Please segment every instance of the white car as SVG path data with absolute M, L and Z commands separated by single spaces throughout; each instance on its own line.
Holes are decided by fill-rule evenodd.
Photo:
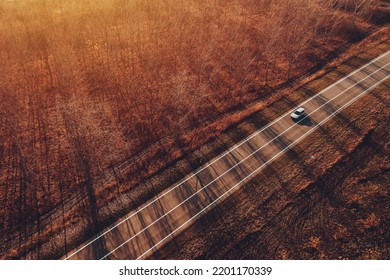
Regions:
M 294 111 L 291 115 L 291 117 L 294 121 L 298 121 L 302 119 L 302 118 L 306 116 L 305 109 L 302 107 L 300 107 L 295 110 Z

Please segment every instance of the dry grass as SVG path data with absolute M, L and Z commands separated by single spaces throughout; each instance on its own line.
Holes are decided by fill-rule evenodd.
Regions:
M 354 14 L 347 10 L 311 5 L 302 0 L 286 1 L 181 1 L 168 0 L 160 1 L 121 0 L 107 1 L 1 1 L 0 8 L 0 202 L 0 258 L 56 258 L 167 186 L 197 165 L 197 158 L 203 155 L 194 151 L 212 140 L 224 130 L 277 99 L 277 89 L 288 86 L 299 77 L 314 71 L 377 28 L 365 18 L 365 13 Z M 214 148 L 206 148 L 206 156 L 213 155 L 225 147 L 219 144 Z
M 389 192 L 388 185 L 390 168 L 388 134 L 388 118 L 389 90 L 390 84 L 386 82 L 369 94 L 359 100 L 293 149 L 293 157 L 285 155 L 273 163 L 251 182 L 238 191 L 224 203 L 208 214 L 157 252 L 152 258 L 163 259 L 388 259 L 390 255 L 388 243 L 389 211 Z M 326 79 L 347 73 L 359 62 L 369 60 L 390 47 L 390 41 L 358 55 L 350 59 L 320 79 L 308 84 L 304 88 L 320 89 Z M 305 97 L 306 91 L 302 89 L 294 94 L 296 100 Z M 364 107 L 367 111 L 363 116 L 360 109 Z M 288 104 L 290 95 L 283 101 Z

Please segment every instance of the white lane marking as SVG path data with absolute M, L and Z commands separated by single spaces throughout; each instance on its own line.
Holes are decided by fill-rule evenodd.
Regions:
M 188 177 L 184 180 L 179 183 L 169 190 L 165 192 L 160 195 L 158 194 L 152 201 L 145 205 L 141 208 L 124 219 L 120 222 L 104 232 L 68 256 L 64 259 L 66 260 L 70 258 L 91 244 L 104 235 L 108 233 L 137 214 L 157 201 L 162 197 L 173 191 L 184 183 L 192 178 L 219 160 L 235 150 L 239 147 L 244 144 L 257 135 L 275 123 L 289 114 L 291 112 L 286 112 L 286 113 L 269 124 L 261 129 L 255 132 L 247 138 L 236 144 L 230 148 L 220 156 L 210 162 L 195 173 Z M 326 91 L 363 69 L 369 66 L 383 57 L 390 53 L 390 50 L 389 50 L 356 70 L 329 86 L 310 98 L 301 103 L 296 107 L 299 107 L 305 104 L 321 94 Z
M 137 260 L 141 259 L 144 256 L 175 233 L 177 231 L 194 219 L 208 208 L 213 205 L 229 192 L 241 184 L 256 173 L 263 167 L 276 158 L 281 155 L 284 151 L 288 149 L 297 142 L 304 138 L 318 128 L 318 126 L 330 120 L 336 113 L 352 104 L 354 101 L 361 97 L 367 92 L 371 90 L 380 84 L 385 80 L 390 77 L 390 74 L 377 83 L 361 93 L 357 96 L 341 107 L 336 111 L 331 114 L 321 122 L 319 123 L 296 140 L 280 152 L 265 163 L 250 174 L 215 200 L 199 212 L 176 229 L 171 233 L 157 243 L 137 258 Z
M 103 259 L 114 252 L 125 244 L 133 239 L 153 225 L 175 210 L 183 204 L 202 191 L 216 181 L 245 161 L 253 155 L 272 142 L 277 138 L 294 127 L 294 126 L 299 124 L 298 123 L 294 123 L 294 124 L 274 138 L 253 152 L 242 160 L 237 163 L 229 169 L 204 186 L 196 192 L 167 212 L 162 216 L 161 216 L 150 224 L 141 230 L 111 251 L 102 258 Z M 367 79 L 378 72 L 379 72 L 384 68 L 390 64 L 390 62 L 381 68 L 377 70 L 355 84 L 346 89 L 324 103 L 302 119 L 301 121 L 305 119 L 328 104 L 330 102 L 358 84 Z
M 212 181 L 203 187 L 193 194 L 160 217 L 131 237 L 118 246 L 100 259 L 103 259 L 113 253 L 125 244 L 130 241 L 149 228 L 168 215 L 189 200 L 205 189 L 213 183 L 218 180 L 233 169 L 242 163 L 247 159 L 277 138 L 299 123 L 294 123 L 294 124 L 274 138 L 262 146 L 235 165 L 220 175 Z M 372 73 L 368 76 L 361 80 L 359 82 L 345 90 L 323 104 L 304 118 L 305 119 L 310 115 L 317 111 L 336 98 L 340 96 L 345 92 L 354 87 L 378 72 L 379 72 L 384 68 L 390 64 L 390 62 L 381 68 Z M 318 124 L 311 129 L 311 130 L 317 128 Z M 339 109 L 335 111 L 336 113 Z M 292 144 L 296 142 L 295 140 Z M 291 146 L 290 144 L 287 148 Z M 265 164 L 269 162 L 268 160 Z

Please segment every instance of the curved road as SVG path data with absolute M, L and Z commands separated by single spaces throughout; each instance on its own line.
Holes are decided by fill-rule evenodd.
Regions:
M 390 74 L 390 51 L 388 51 L 307 100 L 300 105 L 305 107 L 308 116 L 297 123 L 292 121 L 288 112 L 265 127 L 261 129 L 189 175 L 180 182 L 152 199 L 103 232 L 63 257 L 65 259 L 141 259 L 146 257 L 187 227 L 222 200 L 229 196 L 232 192 L 250 180 L 263 168 L 272 161 L 287 151 L 294 145 L 362 96 L 386 80 Z

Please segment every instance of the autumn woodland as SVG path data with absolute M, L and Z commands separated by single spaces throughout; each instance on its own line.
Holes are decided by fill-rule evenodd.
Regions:
M 168 185 L 160 184 L 145 187 L 142 183 L 217 135 L 218 129 L 210 133 L 206 128 L 214 122 L 255 102 L 264 102 L 279 89 L 316 70 L 346 47 L 361 40 L 385 22 L 381 16 L 375 17 L 380 1 L 368 0 L 209 0 L 87 0 L 83 1 L 69 0 L 0 1 L 0 259 L 33 259 L 58 258 Z M 231 125 L 226 123 L 221 130 Z

